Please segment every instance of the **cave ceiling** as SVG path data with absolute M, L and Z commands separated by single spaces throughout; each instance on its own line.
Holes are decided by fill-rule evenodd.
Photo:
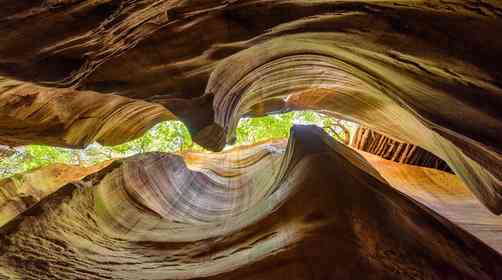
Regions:
M 502 183 L 502 1 L 336 1 L 162 0 L 126 1 L 56 0 L 34 1 L 4 0 L 0 12 L 0 145 L 16 146 L 35 144 L 80 148 L 95 142 L 113 146 L 136 138 L 161 121 L 178 119 L 186 125 L 194 141 L 215 153 L 144 154 L 84 170 L 63 169 L 72 176 L 39 175 L 57 179 L 34 179 L 20 186 L 0 182 L 4 186 L 0 246 L 0 278 L 15 279 L 448 279 L 495 279 L 502 274 L 501 237 Z M 424 149 L 444 161 L 455 175 L 383 161 L 334 141 L 320 129 L 310 126 L 294 126 L 288 142 L 273 142 L 221 151 L 235 140 L 235 131 L 240 117 L 310 109 L 359 123 L 368 128 Z

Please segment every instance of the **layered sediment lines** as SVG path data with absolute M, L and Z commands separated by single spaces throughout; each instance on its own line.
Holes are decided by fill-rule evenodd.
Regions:
M 360 152 L 383 177 L 395 188 L 430 208 L 439 214 L 453 222 L 469 232 L 502 254 L 502 219 L 498 216 L 492 214 L 476 199 L 465 185 L 458 177 L 448 173 L 429 168 L 398 164 L 394 162 L 382 159 L 374 155 L 364 152 Z
M 0 128 L 0 143 L 9 145 L 39 143 L 66 146 L 83 146 L 94 141 L 115 144 L 134 138 L 156 122 L 175 116 L 186 123 L 196 142 L 216 151 L 233 140 L 233 133 L 239 117 L 288 110 L 311 109 L 328 112 L 359 122 L 371 128 L 423 148 L 446 161 L 455 173 L 461 177 L 478 199 L 494 213 L 502 213 L 502 166 L 500 140 L 502 128 L 500 109 L 502 105 L 501 72 L 498 59 L 502 54 L 502 40 L 498 35 L 502 29 L 501 6 L 497 1 L 417 2 L 259 1 L 206 1 L 202 3 L 186 1 L 35 1 L 28 4 L 13 0 L 6 2 L 0 16 L 0 74 L 9 79 L 40 84 L 48 87 L 47 96 L 62 95 L 70 116 L 58 112 L 62 103 L 23 93 L 29 89 L 2 92 L 2 124 Z M 164 112 L 157 103 L 168 109 Z
M 236 149 L 220 154 L 190 154 L 185 162 L 179 155 L 152 153 L 127 159 L 100 175 L 77 184 L 68 184 L 46 198 L 27 213 L 2 228 L 0 275 L 9 279 L 188 279 L 196 278 L 219 279 L 278 279 L 286 277 L 294 279 L 443 279 L 448 277 L 466 279 L 496 279 L 502 268 L 502 256 L 473 236 L 421 204 L 397 191 L 357 152 L 333 140 L 318 127 L 301 126 L 294 128 L 288 145 L 266 144 Z M 213 164 L 224 159 L 226 164 Z
M 502 56 L 502 7 L 499 1 L 274 1 L 164 1 L 160 0 L 126 1 L 32 1 L 4 0 L 0 14 L 0 145 L 45 144 L 79 148 L 96 141 L 110 146 L 131 140 L 159 121 L 177 118 L 186 124 L 195 142 L 217 152 L 233 142 L 239 118 L 295 110 L 315 110 L 360 123 L 368 128 L 422 148 L 445 161 L 479 201 L 494 214 L 502 214 L 502 68 L 499 61 Z M 120 161 L 75 183 L 56 186 L 46 193 L 17 207 L 0 230 L 0 278 L 15 279 L 282 279 L 496 279 L 501 273 L 500 239 L 491 233 L 500 231 L 498 217 L 482 210 L 454 176 L 375 163 L 375 168 L 356 152 L 330 139 L 318 129 L 297 126 L 286 148 L 277 143 L 253 146 L 215 154 L 145 154 Z M 463 226 L 465 231 L 427 207 Z
M 137 138 L 158 122 L 173 119 L 173 115 L 162 106 L 139 100 L 107 94 L 69 89 L 56 89 L 15 81 L 0 77 L 0 139 L 0 143 L 12 146 L 31 144 L 40 144 L 78 148 L 84 147 L 91 143 L 97 142 L 107 145 L 116 145 Z
M 6 224 L 31 207 L 49 195 L 53 193 L 63 186 L 73 181 L 78 181 L 88 175 L 95 173 L 109 165 L 108 161 L 87 167 L 59 164 L 55 164 L 33 170 L 7 178 L 0 180 L 0 227 Z

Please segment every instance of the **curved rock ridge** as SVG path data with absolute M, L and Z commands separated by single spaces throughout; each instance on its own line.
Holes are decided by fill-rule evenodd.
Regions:
M 93 142 L 97 142 L 107 145 L 116 145 L 138 137 L 158 122 L 176 118 L 162 106 L 139 100 L 113 95 L 101 94 L 89 91 L 78 91 L 70 89 L 55 89 L 12 80 L 0 77 L 0 143 L 15 146 L 33 143 L 78 148 L 82 148 Z
M 335 141 L 320 129 L 312 126 L 298 126 L 293 128 L 287 148 L 281 143 L 264 144 L 234 149 L 220 154 L 186 154 L 186 164 L 180 156 L 157 153 L 146 154 L 128 159 L 102 173 L 80 183 L 66 185 L 42 201 L 28 213 L 23 214 L 16 221 L 1 228 L 0 277 L 11 279 L 278 279 L 435 279 L 496 279 L 502 272 L 502 256 L 470 234 L 440 216 L 425 206 L 396 190 L 357 152 Z M 243 184 L 232 184 L 241 177 Z M 271 183 L 270 173 L 276 174 Z
M 240 116 L 301 109 L 320 110 L 355 120 L 370 128 L 419 146 L 443 159 L 466 183 L 474 194 L 494 213 L 502 214 L 502 151 L 501 142 L 502 72 L 499 61 L 502 56 L 502 37 L 493 35 L 502 31 L 502 4 L 498 1 L 417 1 L 409 2 L 379 1 L 264 1 L 252 0 L 230 1 L 33 1 L 29 3 L 7 0 L 0 15 L 0 74 L 11 79 L 41 84 L 49 87 L 47 95 L 72 96 L 65 110 L 72 114 L 56 114 L 59 102 L 23 106 L 24 100 L 0 104 L 3 111 L 0 144 L 42 143 L 65 146 L 82 146 L 96 140 L 106 144 L 115 144 L 137 137 L 148 127 L 170 115 L 153 103 L 160 103 L 187 125 L 195 141 L 208 148 L 218 151 L 233 140 L 233 131 Z M 83 121 L 76 116 L 86 117 L 89 110 L 103 110 L 99 121 L 87 119 Z M 147 100 L 151 104 L 108 96 Z M 76 90 L 54 89 L 71 86 Z M 0 101 L 8 98 L 3 92 Z
M 265 197 L 280 179 L 281 154 L 269 151 L 265 146 L 259 149 L 253 148 L 257 154 L 246 151 L 244 155 L 237 150 L 224 156 L 223 160 L 217 156 L 200 157 L 204 163 L 204 168 L 198 171 L 188 169 L 182 157 L 178 155 L 147 154 L 124 162 L 121 168 L 116 170 L 106 177 L 97 187 L 97 199 L 104 216 L 113 218 L 114 224 L 107 219 L 104 225 L 118 232 L 125 230 L 130 238 L 148 241 L 152 238 L 164 241 L 193 241 L 218 235 L 220 231 L 227 231 L 238 226 L 242 227 L 238 221 L 243 218 L 227 221 L 234 216 L 247 216 L 263 208 Z M 193 231 L 193 224 L 201 226 L 204 230 Z M 219 160 L 215 165 L 210 164 L 215 160 Z M 165 234 L 166 230 L 174 234 Z M 139 226 L 138 233 L 134 231 Z
M 488 211 L 473 195 L 457 176 L 430 168 L 398 164 L 396 163 L 365 152 L 359 151 L 384 178 L 395 188 L 430 208 L 474 235 L 502 254 L 502 219 Z
M 307 27 L 301 24 L 289 26 L 280 36 L 272 36 L 282 28 L 273 29 L 266 35 L 273 38 L 233 55 L 218 65 L 210 78 L 206 91 L 215 94 L 215 120 L 228 134 L 222 143 L 232 141 L 234 129 L 240 116 L 257 109 L 263 111 L 299 109 L 314 109 L 336 113 L 429 150 L 450 164 L 453 170 L 466 181 L 476 196 L 495 213 L 501 213 L 501 158 L 498 144 L 502 130 L 500 116 L 495 109 L 482 113 L 471 95 L 497 98 L 502 92 L 496 83 L 490 84 L 476 73 L 466 73 L 465 62 L 453 57 L 447 61 L 436 61 L 448 51 L 441 49 L 430 49 L 434 43 L 426 42 L 407 33 L 397 32 L 390 26 L 383 26 L 368 37 L 386 35 L 377 42 L 354 44 L 355 39 L 359 38 L 363 42 L 368 39 L 360 34 L 353 36 L 343 33 L 318 32 L 319 27 L 325 24 L 348 20 L 355 15 L 334 15 L 313 19 Z M 428 49 L 427 53 L 409 49 L 410 42 Z M 484 132 L 478 131 L 469 135 L 468 131 L 478 130 L 473 127 L 483 127 Z M 399 40 L 407 42 L 403 45 L 394 43 Z M 466 77 L 471 83 L 461 82 Z M 266 108 L 267 102 L 271 103 L 271 108 Z M 455 76 L 459 72 L 466 76 Z
M 208 90 L 215 94 L 215 121 L 228 133 L 226 141 L 222 139 L 221 144 L 232 140 L 234 130 L 240 117 L 268 99 L 284 98 L 281 110 L 300 109 L 309 109 L 322 110 L 348 117 L 369 127 L 420 146 L 440 157 L 467 183 L 475 195 L 494 213 L 498 213 L 502 210 L 501 157 L 496 151 L 490 151 L 484 144 L 436 124 L 434 119 L 417 111 L 419 105 L 424 111 L 435 112 L 435 102 L 444 103 L 444 107 L 458 102 L 457 97 L 431 87 L 436 81 L 423 82 L 412 76 L 401 75 L 385 59 L 373 61 L 367 58 L 367 51 L 337 47 L 335 36 L 312 34 L 283 36 L 241 52 L 228 59 L 215 70 L 208 84 Z M 463 106 L 462 116 L 453 117 L 457 112 L 450 111 L 453 116 L 446 116 L 451 124 L 462 124 L 474 110 L 468 106 Z M 492 131 L 494 137 L 502 131 L 501 120 L 487 114 L 482 126 L 488 123 L 500 128 Z M 422 94 L 430 95 L 432 91 L 434 102 L 415 104 Z M 255 64 L 254 55 L 269 62 L 259 65 Z M 279 106 L 277 102 L 273 102 L 273 110 L 277 110 Z M 479 115 L 472 114 L 472 118 L 484 119 Z M 243 66 L 242 61 L 253 61 Z M 379 53 L 373 53 L 373 57 L 379 58 Z M 238 67 L 239 71 L 227 71 Z M 487 155 L 483 159 L 479 158 L 481 154 Z
M 98 171 L 110 164 L 110 162 L 104 162 L 88 167 L 67 165 L 61 164 L 55 164 L 37 169 L 0 180 L 0 227 L 4 225 L 26 210 L 34 205 L 47 196 L 58 190 L 61 187 L 72 181 L 77 181 L 88 175 Z

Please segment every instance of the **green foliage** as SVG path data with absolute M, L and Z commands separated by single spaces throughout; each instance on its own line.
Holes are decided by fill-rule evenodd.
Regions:
M 241 119 L 236 130 L 236 144 L 249 144 L 268 139 L 279 138 L 287 138 L 291 127 L 294 121 L 294 113 L 287 113 L 280 115 L 272 115 L 264 117 L 250 118 L 245 118 Z
M 6 158 L 0 159 L 0 177 L 4 177 L 13 174 L 22 172 L 57 162 L 74 164 L 78 163 L 75 159 L 78 152 L 74 150 L 40 145 L 31 145 L 16 149 L 14 154 Z
M 188 131 L 184 124 L 178 121 L 172 121 L 168 122 L 164 122 L 157 125 L 151 129 L 141 137 L 126 143 L 112 147 L 111 148 L 112 151 L 125 156 L 134 154 L 154 151 L 171 152 L 175 152 L 191 148 L 194 144 L 192 141 Z
M 185 125 L 178 121 L 170 121 L 157 124 L 141 137 L 120 145 L 109 147 L 105 147 L 95 143 L 82 150 L 61 148 L 38 145 L 30 145 L 16 149 L 12 155 L 0 159 L 0 178 L 54 163 L 90 165 L 106 160 L 130 156 L 135 154 L 154 151 L 169 152 L 173 153 L 186 150 L 204 151 L 204 149 L 193 142 Z M 242 118 L 236 130 L 236 145 L 243 144 L 249 144 L 269 139 L 285 138 L 289 137 L 290 129 L 294 124 L 314 124 L 324 128 L 330 134 L 338 139 L 342 139 L 340 134 L 344 132 L 334 125 L 337 120 L 315 112 L 307 111 L 292 112 L 255 118 Z M 344 124 L 354 129 L 348 122 Z
M 289 138 L 290 128 L 295 124 L 313 124 L 325 129 L 329 134 L 338 140 L 343 140 L 344 130 L 336 123 L 341 122 L 343 126 L 347 128 L 352 134 L 355 130 L 355 124 L 344 121 L 340 121 L 334 118 L 312 111 L 296 111 L 283 114 L 271 115 L 263 117 L 251 118 L 242 118 L 240 121 L 236 130 L 236 135 L 237 139 L 236 144 L 250 144 L 269 139 L 280 138 Z

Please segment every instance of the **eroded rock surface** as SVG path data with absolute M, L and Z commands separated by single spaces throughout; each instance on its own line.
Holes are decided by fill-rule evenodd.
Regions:
M 233 142 L 239 117 L 295 110 L 315 110 L 360 123 L 371 129 L 420 147 L 445 161 L 481 203 L 494 214 L 502 214 L 502 78 L 502 4 L 498 1 L 268 1 L 251 0 L 231 1 L 104 0 L 32 1 L 6 0 L 0 10 L 0 145 L 45 144 L 79 148 L 96 141 L 109 145 L 122 143 L 138 136 L 159 121 L 177 118 L 186 124 L 195 141 L 214 152 Z M 501 274 L 501 257 L 497 252 L 423 205 L 395 191 L 370 164 L 350 150 L 332 142 L 315 129 L 297 128 L 286 150 L 276 145 L 255 146 L 219 154 L 183 156 L 148 154 L 125 160 L 79 183 L 67 184 L 39 201 L 2 227 L 0 275 L 7 278 L 34 279 L 181 279 L 208 277 L 218 279 L 347 279 L 351 277 L 383 279 L 494 279 Z M 476 220 L 475 212 L 466 214 L 473 206 L 461 198 L 459 182 L 453 183 L 448 198 L 428 200 L 420 191 L 447 188 L 453 178 L 443 183 L 394 183 L 405 171 L 397 171 L 387 180 L 434 209 L 456 222 Z M 484 230 L 482 225 L 465 228 L 498 249 L 494 238 L 475 232 Z M 496 226 L 497 220 L 488 217 L 484 211 L 479 219 Z
M 17 221 L 2 228 L 0 275 L 14 279 L 188 279 L 204 277 L 210 279 L 277 279 L 283 277 L 294 279 L 398 279 L 496 279 L 502 268 L 502 256 L 473 236 L 421 204 L 397 191 L 358 153 L 333 140 L 318 127 L 295 127 L 286 150 L 276 145 L 265 145 L 236 149 L 219 155 L 201 154 L 186 161 L 181 156 L 155 153 L 124 160 L 122 164 L 111 169 L 102 179 L 64 186 L 38 204 L 36 212 L 23 214 Z M 217 169 L 211 166 L 215 160 L 227 162 Z M 200 168 L 202 162 L 209 168 Z
M 494 213 L 502 212 L 501 156 L 500 135 L 502 128 L 500 112 L 502 91 L 500 85 L 502 74 L 498 59 L 502 54 L 502 39 L 498 35 L 502 29 L 500 3 L 496 1 L 465 1 L 448 3 L 432 1 L 415 2 L 259 1 L 34 1 L 28 4 L 8 0 L 0 15 L 0 73 L 5 76 L 0 139 L 5 144 L 45 143 L 66 146 L 81 146 L 94 141 L 115 144 L 138 136 L 148 127 L 173 114 L 186 123 L 195 140 L 209 148 L 217 150 L 233 139 L 233 131 L 241 115 L 300 109 L 315 109 L 341 115 L 425 149 L 443 159 L 467 184 L 473 193 Z M 72 86 L 77 91 L 53 89 L 37 95 L 30 94 L 37 86 L 29 84 L 17 92 L 9 78 L 45 85 L 51 88 Z M 170 112 L 160 112 L 156 104 L 142 103 L 139 99 L 164 105 Z M 68 108 L 61 110 L 61 97 Z

